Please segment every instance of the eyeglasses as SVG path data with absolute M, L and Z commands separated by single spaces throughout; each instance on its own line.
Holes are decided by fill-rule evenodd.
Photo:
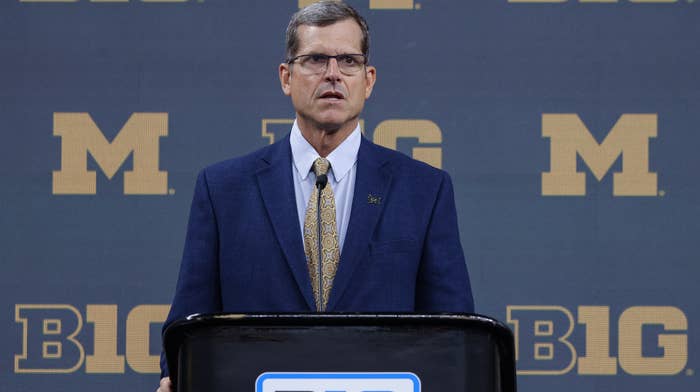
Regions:
M 341 54 L 333 56 L 322 54 L 308 54 L 294 57 L 287 60 L 288 65 L 295 63 L 299 65 L 299 69 L 304 73 L 309 74 L 321 74 L 326 72 L 330 59 L 336 59 L 338 67 L 340 72 L 346 75 L 353 75 L 359 73 L 367 63 L 367 57 L 362 54 Z

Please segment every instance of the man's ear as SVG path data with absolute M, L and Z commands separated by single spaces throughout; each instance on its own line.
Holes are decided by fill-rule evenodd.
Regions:
M 366 80 L 365 95 L 365 99 L 368 99 L 371 95 L 373 88 L 374 85 L 376 81 L 376 68 L 372 66 L 367 66 L 366 69 L 366 74 L 365 76 Z
M 288 96 L 291 94 L 290 82 L 291 74 L 290 65 L 286 63 L 281 63 L 279 66 L 279 77 L 283 93 Z

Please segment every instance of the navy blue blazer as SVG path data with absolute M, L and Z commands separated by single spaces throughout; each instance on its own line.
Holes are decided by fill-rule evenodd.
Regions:
M 294 194 L 291 147 L 287 138 L 246 156 L 225 161 L 206 168 L 199 174 L 192 203 L 183 257 L 174 300 L 165 325 L 193 313 L 228 312 L 314 312 L 315 308 Z M 469 279 L 459 235 L 452 184 L 448 174 L 397 152 L 371 143 L 363 137 L 358 154 L 356 180 L 348 229 L 327 307 L 327 312 L 473 312 L 473 302 Z

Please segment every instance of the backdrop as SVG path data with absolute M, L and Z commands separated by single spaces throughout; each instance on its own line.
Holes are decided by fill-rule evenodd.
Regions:
M 523 391 L 698 391 L 699 311 L 700 154 L 699 5 L 692 0 L 359 0 L 348 2 L 365 15 L 371 27 L 371 62 L 378 68 L 378 83 L 362 117 L 366 137 L 447 170 L 454 181 L 461 233 L 478 312 L 498 318 L 514 329 L 518 351 L 519 388 Z M 173 295 L 196 173 L 207 164 L 253 151 L 289 132 L 294 110 L 278 86 L 277 67 L 283 58 L 283 33 L 290 15 L 306 1 L 146 0 L 5 0 L 0 3 L 0 206 L 0 311 L 0 391 L 73 390 L 153 390 L 157 383 L 161 325 Z

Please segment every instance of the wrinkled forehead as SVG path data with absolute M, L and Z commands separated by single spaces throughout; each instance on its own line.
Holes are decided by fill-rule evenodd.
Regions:
M 328 54 L 355 53 L 362 53 L 362 32 L 360 27 L 353 19 L 346 19 L 326 26 L 300 25 L 297 31 L 297 37 L 299 44 L 297 54 L 318 53 Z

